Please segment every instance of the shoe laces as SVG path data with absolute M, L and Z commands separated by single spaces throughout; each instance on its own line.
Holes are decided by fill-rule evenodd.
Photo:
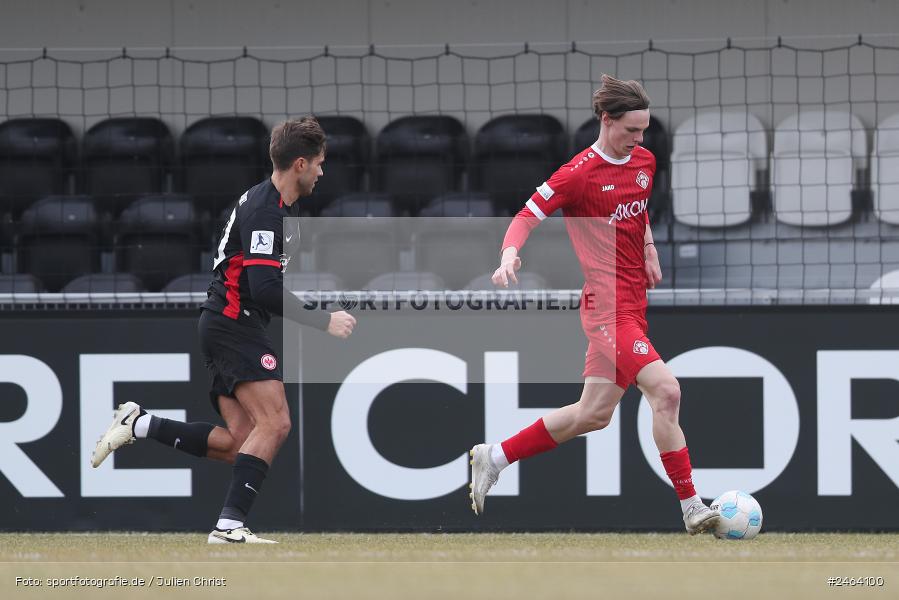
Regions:
M 703 503 L 699 502 L 695 502 L 688 507 L 687 512 L 687 517 L 690 518 L 694 516 L 699 513 L 704 512 L 704 510 L 711 510 Z
M 491 487 L 497 483 L 500 474 L 500 470 L 494 463 L 491 456 L 487 455 L 487 462 L 490 468 L 487 471 L 487 478 L 488 486 Z

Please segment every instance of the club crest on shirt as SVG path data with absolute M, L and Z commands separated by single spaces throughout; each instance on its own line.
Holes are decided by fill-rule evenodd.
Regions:
M 647 343 L 641 340 L 635 340 L 633 348 L 633 352 L 640 355 L 647 355 L 649 349 Z
M 277 369 L 277 360 L 272 354 L 266 354 L 261 357 L 260 361 L 262 366 L 267 370 L 271 371 Z
M 644 190 L 648 188 L 649 183 L 650 179 L 648 175 L 644 171 L 640 170 L 637 175 L 636 179 L 636 183 Z

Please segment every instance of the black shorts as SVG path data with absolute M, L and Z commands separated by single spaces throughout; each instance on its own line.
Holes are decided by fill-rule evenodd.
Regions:
M 220 413 L 218 401 L 219 396 L 235 397 L 234 390 L 238 382 L 272 380 L 284 381 L 280 361 L 272 343 L 264 329 L 240 324 L 236 321 L 214 311 L 203 309 L 198 324 L 200 343 L 206 366 L 210 371 L 212 378 L 210 393 L 210 400 L 215 410 Z

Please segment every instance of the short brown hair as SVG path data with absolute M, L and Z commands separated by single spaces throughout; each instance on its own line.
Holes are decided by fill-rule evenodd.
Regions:
M 301 157 L 311 159 L 325 151 L 325 134 L 317 120 L 312 115 L 298 119 L 291 119 L 278 124 L 272 129 L 269 152 L 274 168 L 280 171 L 288 170 L 294 162 Z
M 622 117 L 627 111 L 648 109 L 650 103 L 650 99 L 640 83 L 634 80 L 624 81 L 603 73 L 601 87 L 593 93 L 592 100 L 593 112 L 599 120 L 604 112 L 608 113 L 611 119 L 616 120 Z

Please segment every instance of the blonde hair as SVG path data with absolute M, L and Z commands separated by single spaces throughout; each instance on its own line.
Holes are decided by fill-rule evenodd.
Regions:
M 601 119 L 602 113 L 606 111 L 611 119 L 616 120 L 622 117 L 627 111 L 648 109 L 650 100 L 641 84 L 634 80 L 624 81 L 603 73 L 601 78 L 602 86 L 592 94 L 593 111 L 597 119 Z

